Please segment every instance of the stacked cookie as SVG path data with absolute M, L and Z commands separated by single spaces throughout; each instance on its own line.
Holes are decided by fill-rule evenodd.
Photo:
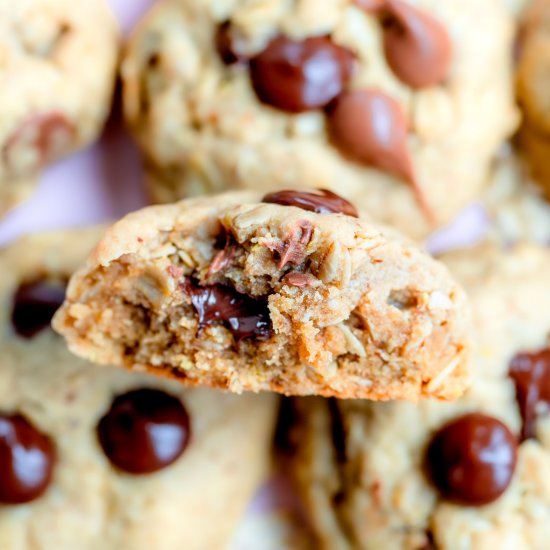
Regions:
M 118 33 L 115 21 L 105 0 L 81 0 L 77 10 L 70 0 L 18 0 L 17 5 L 7 0 L 1 0 L 0 5 L 0 216 L 26 198 L 33 189 L 40 170 L 50 162 L 87 145 L 96 138 L 109 111 L 114 84 L 118 51 Z
M 0 340 L 0 549 L 224 549 L 253 494 L 272 469 L 273 437 L 279 394 L 287 395 L 279 429 L 287 451 L 280 464 L 302 498 L 314 548 L 333 550 L 547 550 L 550 518 L 550 250 L 542 244 L 550 232 L 525 230 L 524 217 L 536 227 L 550 227 L 550 211 L 531 183 L 546 183 L 545 87 L 547 24 L 550 1 L 534 0 L 519 17 L 525 2 L 454 0 L 386 0 L 264 1 L 160 0 L 133 33 L 120 62 L 125 118 L 143 153 L 152 199 L 161 203 L 130 214 L 112 226 L 28 237 L 0 251 Z M 117 55 L 115 26 L 105 3 L 82 1 L 77 9 L 62 0 L 25 0 L 16 6 L 0 1 L 0 112 L 0 211 L 5 212 L 26 193 L 41 166 L 93 140 L 109 109 Z M 494 220 L 491 242 L 434 259 L 417 243 L 480 198 Z M 521 122 L 513 84 L 513 38 L 521 25 L 517 87 L 524 118 L 518 140 L 524 159 L 507 142 Z M 261 550 L 272 534 L 266 531 L 253 546 Z M 291 542 L 271 542 L 271 547 L 295 548 Z

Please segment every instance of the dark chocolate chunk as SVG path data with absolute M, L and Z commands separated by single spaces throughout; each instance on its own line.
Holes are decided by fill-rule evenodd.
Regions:
M 44 280 L 37 280 L 33 282 L 24 283 L 19 287 L 14 296 L 11 317 L 12 324 L 16 332 L 21 336 L 27 338 L 31 338 L 44 329 L 50 326 L 51 320 L 56 311 L 63 303 L 65 296 L 65 288 L 61 285 L 56 285 Z
M 162 469 L 173 463 L 182 455 L 190 440 L 191 430 L 188 413 L 179 399 L 162 391 L 154 389 L 140 389 L 130 391 L 115 398 L 108 412 L 100 420 L 97 427 L 97 435 L 103 451 L 112 464 L 121 470 L 133 474 L 148 474 Z
M 443 497 L 458 503 L 471 506 L 479 506 L 493 502 L 504 493 L 511 481 L 517 463 L 517 440 L 505 424 L 495 418 L 479 413 L 470 413 L 449 422 L 435 434 L 428 447 L 426 457 L 426 466 L 429 475 Z
M 535 423 L 538 409 L 542 403 L 550 407 L 550 347 L 535 353 L 521 353 L 515 356 L 511 361 L 509 373 L 515 384 L 516 390 L 516 397 L 523 421 L 521 433 L 521 440 L 535 437 Z
M 231 332 L 237 342 L 244 339 L 251 338 L 258 340 L 268 340 L 272 334 L 272 326 L 269 314 L 267 298 L 255 298 L 239 293 L 233 289 L 220 284 L 202 285 L 188 278 L 183 285 L 183 289 L 189 296 L 199 318 L 199 331 L 212 324 L 221 323 Z
M 0 504 L 20 504 L 32 501 L 40 497 L 46 490 L 51 482 L 55 461 L 55 450 L 52 441 L 35 427 L 21 415 L 11 415 L 0 414 Z
M 265 103 L 282 110 L 296 113 L 323 108 L 342 92 L 351 76 L 353 67 L 353 55 L 349 50 L 333 43 L 329 37 L 312 37 L 301 41 L 297 41 L 281 36 L 271 41 L 264 50 L 250 61 L 250 71 L 252 84 L 259 99 Z
M 263 197 L 262 202 L 278 204 L 286 206 L 295 206 L 310 211 L 322 214 L 335 213 L 340 213 L 355 217 L 358 217 L 357 210 L 350 202 L 329 190 L 321 189 L 315 192 L 311 192 L 290 190 L 283 190 L 267 194 Z

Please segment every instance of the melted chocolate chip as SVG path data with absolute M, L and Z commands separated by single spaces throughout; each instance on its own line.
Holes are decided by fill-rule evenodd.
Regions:
M 370 89 L 343 92 L 329 109 L 329 133 L 336 146 L 345 154 L 359 161 L 396 175 L 410 182 L 414 181 L 413 170 L 407 144 L 408 125 L 406 115 L 399 103 L 381 91 Z
M 509 373 L 515 384 L 516 390 L 516 397 L 523 421 L 521 433 L 521 440 L 535 437 L 535 423 L 538 409 L 541 404 L 550 405 L 550 348 L 534 353 L 522 353 L 515 356 L 511 362 Z
M 60 285 L 55 285 L 43 280 L 36 281 L 22 284 L 18 289 L 14 297 L 11 318 L 12 324 L 17 333 L 21 336 L 27 338 L 31 338 L 44 329 L 50 326 L 52 317 L 63 302 L 65 297 L 65 289 Z
M 263 51 L 251 60 L 250 68 L 252 84 L 259 99 L 265 103 L 282 110 L 294 113 L 323 108 L 342 92 L 352 74 L 353 56 L 350 51 L 333 43 L 329 37 L 311 37 L 299 42 L 281 36 L 271 41 Z
M 212 260 L 208 270 L 208 276 L 211 276 L 217 273 L 225 270 L 229 268 L 234 260 L 239 248 L 237 243 L 234 238 L 230 233 L 224 232 L 218 236 L 215 247 L 218 251 Z
M 231 32 L 231 23 L 227 21 L 218 26 L 215 37 L 215 45 L 219 56 L 224 64 L 229 65 L 246 62 L 247 58 L 237 52 L 234 48 L 233 38 Z
M 300 265 L 304 260 L 306 255 L 307 246 L 310 242 L 313 235 L 314 227 L 312 223 L 308 220 L 298 220 L 289 232 L 284 239 L 280 239 L 264 240 L 262 245 L 267 247 L 271 251 L 279 258 L 278 269 L 282 269 L 288 264 Z
M 452 54 L 452 46 L 448 33 L 443 25 L 428 14 L 400 0 L 386 0 L 385 5 L 381 11 L 384 33 L 384 51 L 388 63 L 398 78 L 408 85 L 414 88 L 420 88 L 439 84 L 445 79 L 449 71 Z
M 294 206 L 306 210 L 322 214 L 333 213 L 340 213 L 355 217 L 359 217 L 356 208 L 348 201 L 336 194 L 328 190 L 322 189 L 315 193 L 302 191 L 288 190 L 284 190 L 267 194 L 263 197 L 262 202 L 278 204 L 286 206 Z
M 221 323 L 231 332 L 237 342 L 244 339 L 251 338 L 258 340 L 268 340 L 272 334 L 272 327 L 266 298 L 253 298 L 220 284 L 208 285 L 201 285 L 191 280 L 187 279 L 183 285 L 183 290 L 189 295 L 199 318 L 199 331 L 212 324 Z
M 186 410 L 180 400 L 162 391 L 153 389 L 138 389 L 116 397 L 109 410 L 97 425 L 97 435 L 104 452 L 113 465 L 126 472 L 133 474 L 148 474 L 164 468 L 176 461 L 182 454 L 189 442 L 191 431 L 189 417 Z
M 31 149 L 35 151 L 35 164 L 30 169 L 37 169 L 66 152 L 72 142 L 75 132 L 74 127 L 64 114 L 57 112 L 32 115 L 18 127 L 8 140 L 3 150 L 3 155 L 8 166 L 12 165 L 12 156 L 18 158 L 21 150 Z
M 478 413 L 471 413 L 451 421 L 440 429 L 433 438 L 427 450 L 427 468 L 432 481 L 445 498 L 465 505 L 478 506 L 493 502 L 507 489 L 513 476 L 517 460 L 517 442 L 515 437 L 503 423 L 495 418 Z
M 50 439 L 39 431 L 23 417 L 19 415 L 8 416 L 0 413 L 0 504 L 20 504 L 29 502 L 38 498 L 45 492 L 51 481 L 55 460 L 55 452 L 54 447 Z

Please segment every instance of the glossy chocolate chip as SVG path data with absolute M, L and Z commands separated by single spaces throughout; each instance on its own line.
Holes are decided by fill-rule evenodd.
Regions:
M 69 149 L 73 140 L 75 132 L 74 127 L 64 114 L 59 112 L 50 112 L 31 116 L 27 119 L 16 129 L 8 140 L 3 150 L 4 159 L 8 167 L 18 164 L 18 158 L 33 158 L 33 165 L 27 168 L 35 170 L 58 157 Z M 34 150 L 34 155 L 28 156 L 27 150 Z
M 335 213 L 340 213 L 355 217 L 359 217 L 356 208 L 348 201 L 336 194 L 328 190 L 322 189 L 315 192 L 310 192 L 290 190 L 284 190 L 267 194 L 263 197 L 262 202 L 278 204 L 286 206 L 294 206 L 306 210 L 322 214 Z
M 218 26 L 215 36 L 215 43 L 216 49 L 220 58 L 224 64 L 229 65 L 246 62 L 247 58 L 235 51 L 233 37 L 231 31 L 231 25 L 229 21 L 226 21 Z
M 181 456 L 189 442 L 191 431 L 188 413 L 179 399 L 162 391 L 153 389 L 137 389 L 116 397 L 109 410 L 98 424 L 97 433 L 100 444 L 111 463 L 121 470 L 133 474 L 148 474 L 162 469 L 173 463 Z
M 12 324 L 16 332 L 21 336 L 27 338 L 31 338 L 44 329 L 50 326 L 52 317 L 63 302 L 65 297 L 65 288 L 61 285 L 57 285 L 44 280 L 38 280 L 36 281 L 22 284 L 18 289 L 14 295 L 11 318 Z
M 270 42 L 266 49 L 252 59 L 250 65 L 250 73 L 253 87 L 259 99 L 265 103 L 282 110 L 296 113 L 323 108 L 343 91 L 352 74 L 353 64 L 353 56 L 350 51 L 333 43 L 329 37 L 311 37 L 299 42 L 281 36 Z
M 550 405 L 550 349 L 544 349 L 534 353 L 522 353 L 515 356 L 511 362 L 509 373 L 515 384 L 516 390 L 516 397 L 522 418 L 521 440 L 535 437 L 535 423 L 540 404 Z
M 50 439 L 23 417 L 19 415 L 11 415 L 0 414 L 0 504 L 20 504 L 29 502 L 38 498 L 45 492 L 51 481 L 55 462 L 55 451 L 54 446 Z
M 370 89 L 362 89 L 343 93 L 334 103 L 328 111 L 329 136 L 342 153 L 356 160 L 398 176 L 409 182 L 414 180 L 413 170 L 407 143 L 408 125 L 406 114 L 399 103 L 381 91 Z
M 451 421 L 440 429 L 433 438 L 427 450 L 427 467 L 429 475 L 443 497 L 464 505 L 477 506 L 493 502 L 507 489 L 513 476 L 517 460 L 517 440 L 505 424 L 495 418 L 479 413 L 471 413 Z
M 443 25 L 433 17 L 421 10 L 400 0 L 386 0 L 385 5 L 381 10 L 381 14 L 384 33 L 384 50 L 387 61 L 396 76 L 406 84 L 414 88 L 421 88 L 439 84 L 448 76 L 452 55 L 452 45 L 447 31 Z
M 187 279 L 183 285 L 184 292 L 188 294 L 199 318 L 199 331 L 210 325 L 220 323 L 230 330 L 237 342 L 249 338 L 253 338 L 257 340 L 265 340 L 270 338 L 272 334 L 272 326 L 266 298 L 255 298 L 239 293 L 228 287 L 219 284 L 209 285 L 200 285 L 194 281 Z
M 298 265 L 303 263 L 306 257 L 307 247 L 311 240 L 314 230 L 313 224 L 308 220 L 297 220 L 287 235 L 282 239 L 267 239 L 262 242 L 262 245 L 267 247 L 274 255 L 278 260 L 278 269 L 282 269 L 288 264 Z

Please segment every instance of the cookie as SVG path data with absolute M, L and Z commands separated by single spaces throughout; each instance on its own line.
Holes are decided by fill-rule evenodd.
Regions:
M 64 307 L 58 313 L 54 325 L 66 338 L 72 351 L 95 362 L 155 371 L 174 376 L 189 385 L 204 384 L 237 392 L 267 390 L 296 395 L 310 394 L 377 399 L 432 397 L 456 398 L 468 382 L 469 311 L 463 292 L 440 264 L 390 230 L 356 217 L 353 205 L 329 191 L 309 192 L 287 190 L 264 196 L 251 192 L 236 192 L 182 201 L 176 204 L 146 208 L 126 217 L 108 231 L 86 264 L 72 279 Z
M 41 168 L 53 161 L 88 144 L 96 138 L 109 111 L 114 82 L 118 50 L 118 32 L 116 22 L 105 0 L 82 0 L 77 3 L 67 0 L 18 0 L 16 7 L 11 0 L 0 0 L 0 215 L 29 195 Z
M 517 70 L 517 87 L 518 99 L 523 111 L 523 122 L 519 137 L 519 143 L 531 167 L 533 175 L 543 188 L 547 198 L 550 198 L 550 103 L 547 92 L 550 81 L 550 0 L 533 0 L 525 14 L 520 36 L 520 52 Z
M 410 0 L 326 0 L 321 11 L 317 2 L 306 0 L 295 2 L 221 2 L 198 0 L 165 0 L 155 7 L 135 32 L 122 63 L 123 95 L 126 118 L 145 155 L 154 199 L 167 203 L 186 196 L 223 191 L 229 188 L 267 191 L 299 185 L 334 190 L 383 223 L 389 223 L 414 237 L 420 237 L 449 220 L 481 191 L 490 162 L 499 145 L 515 128 L 517 119 L 510 76 L 512 17 L 501 0 Z
M 447 263 L 466 286 L 472 300 L 477 339 L 474 357 L 476 376 L 469 391 L 453 404 L 425 400 L 421 404 L 326 400 L 311 398 L 294 401 L 300 421 L 292 438 L 296 444 L 295 473 L 323 549 L 445 550 L 546 549 L 550 534 L 550 418 L 547 405 L 550 399 L 550 280 L 550 250 L 524 244 L 505 253 L 487 246 L 455 253 L 447 257 Z
M 546 245 L 550 243 L 550 204 L 544 198 L 542 190 L 533 179 L 530 171 L 516 153 L 509 149 L 495 164 L 494 172 L 488 189 L 483 198 L 489 222 L 489 231 L 487 236 L 493 240 L 505 244 L 526 240 Z
M 49 328 L 49 320 L 64 297 L 64 283 L 100 235 L 96 230 L 78 230 L 73 233 L 49 234 L 26 238 L 0 252 L 1 279 L 0 284 L 0 404 L 0 548 L 14 550 L 86 549 L 164 550 L 224 548 L 251 496 L 269 469 L 271 437 L 277 403 L 273 395 L 233 395 L 206 389 L 185 389 L 178 383 L 109 367 L 97 368 L 69 353 L 62 339 Z

